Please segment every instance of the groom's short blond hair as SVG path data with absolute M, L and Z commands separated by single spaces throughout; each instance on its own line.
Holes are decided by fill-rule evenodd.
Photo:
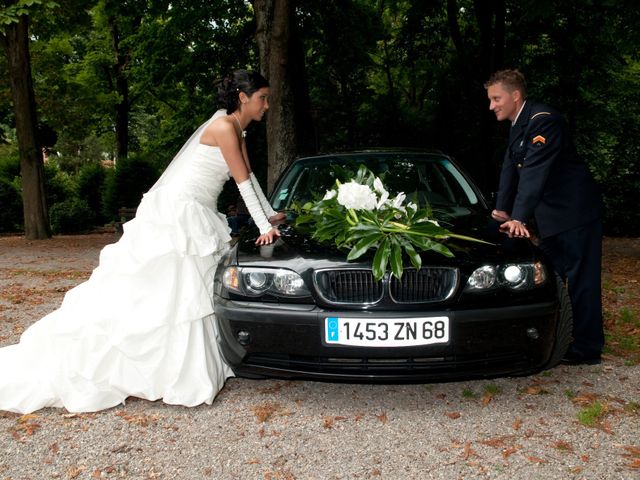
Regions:
M 487 89 L 491 86 L 500 83 L 505 89 L 511 93 L 516 90 L 519 90 L 523 98 L 527 98 L 527 87 L 524 75 L 516 69 L 506 69 L 494 72 L 483 86 Z

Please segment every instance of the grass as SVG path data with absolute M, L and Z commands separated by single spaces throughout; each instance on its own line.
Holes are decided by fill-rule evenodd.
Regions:
M 596 425 L 605 412 L 604 406 L 599 402 L 594 402 L 577 413 L 577 417 L 580 423 L 586 426 L 590 426 L 591 427 Z
M 472 399 L 476 397 L 477 396 L 474 391 L 468 388 L 465 388 L 462 393 L 462 397 L 468 399 Z
M 630 413 L 636 414 L 640 413 L 640 403 L 639 403 L 635 401 L 630 401 L 624 406 L 624 410 Z
M 640 257 L 638 253 L 636 239 L 630 242 L 619 239 L 606 239 L 604 243 L 608 246 L 603 249 L 603 264 L 608 266 L 603 271 L 602 286 L 603 313 L 607 341 L 604 352 L 611 356 L 617 357 L 629 366 L 640 364 L 640 274 Z M 617 242 L 622 242 L 615 248 L 611 249 L 607 247 L 614 247 Z M 624 251 L 620 248 L 626 243 Z
M 497 385 L 493 383 L 490 383 L 485 386 L 484 390 L 485 394 L 493 396 L 499 394 L 497 393 L 501 393 L 501 388 Z
M 627 307 L 622 307 L 619 312 L 620 312 L 620 316 L 621 322 L 628 325 L 632 325 L 636 327 L 640 327 L 640 320 L 636 319 L 636 314 L 630 309 Z

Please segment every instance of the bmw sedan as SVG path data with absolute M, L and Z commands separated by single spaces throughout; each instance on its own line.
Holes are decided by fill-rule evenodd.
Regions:
M 572 315 L 566 291 L 541 251 L 528 239 L 508 238 L 490 218 L 488 204 L 469 176 L 449 157 L 440 153 L 377 151 L 298 158 L 282 175 L 272 192 L 271 203 L 276 211 L 293 212 L 295 206 L 318 200 L 335 184 L 337 172 L 363 165 L 382 178 L 391 193 L 403 192 L 408 201 L 430 208 L 440 223 L 451 231 L 486 241 L 451 244 L 451 258 L 432 251 L 422 251 L 420 269 L 406 261 L 400 279 L 388 272 L 378 280 L 371 269 L 375 250 L 349 262 L 346 251 L 329 242 L 318 243 L 309 232 L 296 226 L 294 213 L 280 228 L 283 236 L 270 246 L 255 246 L 257 230 L 246 229 L 218 266 L 214 286 L 214 303 L 221 351 L 237 375 L 254 378 L 269 377 L 357 381 L 406 382 L 532 374 L 557 365 L 571 341 Z

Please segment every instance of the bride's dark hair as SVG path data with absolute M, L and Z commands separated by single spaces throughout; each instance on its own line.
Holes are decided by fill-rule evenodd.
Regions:
M 238 108 L 240 103 L 239 96 L 240 92 L 244 92 L 247 96 L 251 96 L 255 92 L 261 88 L 269 86 L 268 81 L 258 72 L 246 70 L 237 70 L 222 79 L 218 87 L 218 96 L 221 107 L 226 109 L 228 115 Z

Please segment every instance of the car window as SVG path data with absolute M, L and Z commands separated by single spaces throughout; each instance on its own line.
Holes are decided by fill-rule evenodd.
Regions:
M 479 200 L 473 188 L 448 158 L 437 155 L 364 155 L 360 154 L 322 157 L 298 161 L 288 172 L 279 184 L 272 201 L 276 210 L 285 210 L 291 206 L 293 202 L 303 203 L 320 199 L 333 187 L 338 176 L 335 165 L 356 171 L 360 164 L 364 164 L 380 177 L 392 197 L 403 191 L 407 196 L 407 200 L 415 203 L 422 207 L 430 206 L 434 211 L 441 211 L 454 216 L 463 215 L 470 212 L 469 208 L 478 204 Z

